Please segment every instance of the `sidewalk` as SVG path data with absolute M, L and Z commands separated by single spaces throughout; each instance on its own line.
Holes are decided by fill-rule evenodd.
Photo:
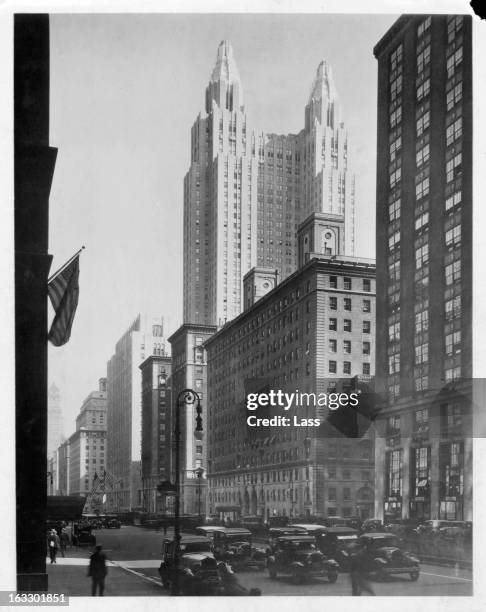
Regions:
M 80 596 L 84 597 L 91 596 L 91 579 L 87 576 L 89 553 L 85 551 L 72 550 L 67 552 L 66 558 L 58 557 L 56 564 L 51 564 L 47 558 L 48 588 L 49 593 L 65 594 L 66 596 L 75 597 Z M 157 581 L 148 579 L 135 570 L 123 569 L 114 562 L 107 562 L 108 574 L 106 578 L 104 595 L 109 597 L 114 596 L 164 596 L 168 594 Z

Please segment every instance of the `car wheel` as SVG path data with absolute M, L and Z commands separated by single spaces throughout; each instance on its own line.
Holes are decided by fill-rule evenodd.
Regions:
M 272 564 L 268 566 L 268 570 L 269 576 L 271 579 L 276 579 L 277 577 L 277 573 L 273 564 Z
M 334 571 L 328 573 L 328 580 L 330 583 L 334 583 L 336 582 L 338 577 L 338 573 Z
M 419 577 L 420 573 L 419 570 L 416 570 L 410 573 L 410 577 L 411 581 L 417 581 Z

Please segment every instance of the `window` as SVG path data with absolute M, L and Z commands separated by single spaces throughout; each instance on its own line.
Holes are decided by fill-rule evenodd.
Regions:
M 368 355 L 370 354 L 370 342 L 366 342 L 368 341 L 362 343 L 362 350 L 363 354 Z
M 334 468 L 328 468 L 328 478 L 331 479 L 336 479 L 336 469 Z
M 457 331 L 446 335 L 445 340 L 446 355 L 451 356 L 461 352 L 461 331 Z
M 416 166 L 419 167 L 428 161 L 430 157 L 430 146 L 428 143 L 416 153 Z
M 402 451 L 399 450 L 388 452 L 386 457 L 387 469 L 387 495 L 394 497 L 401 497 L 402 489 Z
M 343 342 L 343 349 L 344 353 L 350 354 L 351 352 L 351 341 L 345 340 Z
M 396 49 L 391 53 L 390 58 L 390 70 L 391 72 L 395 71 L 402 60 L 403 49 L 403 45 L 400 43 Z
M 363 375 L 369 376 L 370 374 L 370 363 L 364 362 L 362 365 L 362 371 Z
M 329 330 L 333 331 L 337 331 L 337 319 L 335 318 L 330 318 L 329 321 Z
M 457 191 L 446 199 L 445 206 L 445 210 L 449 210 L 457 205 L 461 203 L 462 198 L 462 194 L 461 191 Z
M 415 347 L 415 364 L 417 365 L 428 362 L 428 343 L 425 343 Z
M 429 43 L 417 56 L 417 72 L 420 73 L 430 62 L 431 47 Z
M 371 301 L 364 298 L 362 306 L 362 311 L 366 313 L 372 312 L 371 311 Z
M 447 127 L 446 132 L 446 146 L 450 145 L 456 140 L 460 138 L 462 134 L 462 117 L 458 117 L 457 120 Z
M 424 212 L 423 214 L 416 218 L 415 223 L 415 230 L 419 230 L 423 227 L 427 225 L 429 221 L 429 214 L 428 212 Z
M 461 241 L 461 224 L 458 224 L 446 232 L 445 236 L 445 240 L 446 246 L 457 246 Z
M 329 501 L 336 501 L 336 488 L 334 487 L 330 487 L 328 490 L 328 497 Z
M 343 490 L 343 497 L 344 501 L 348 501 L 351 500 L 351 492 L 349 487 L 344 487 Z
M 424 114 L 418 117 L 416 123 L 416 135 L 419 136 L 424 133 L 424 132 L 430 125 L 430 111 L 427 110 Z
M 460 82 L 447 92 L 446 97 L 446 101 L 447 111 L 450 111 L 462 98 L 462 82 Z
M 348 375 L 351 374 L 351 362 L 348 361 L 344 361 L 343 364 L 343 373 Z
M 461 45 L 454 53 L 448 57 L 446 61 L 447 73 L 447 78 L 452 77 L 455 72 L 458 65 L 462 62 L 463 56 L 463 49 Z
M 445 267 L 445 281 L 446 285 L 450 285 L 460 280 L 461 278 L 461 261 L 456 261 Z
M 401 148 L 402 144 L 402 139 L 400 134 L 397 138 L 390 143 L 390 162 L 396 161 L 395 160 L 397 156 L 397 155 Z
M 198 389 L 202 388 L 203 384 L 203 383 L 202 379 L 196 379 L 195 381 L 195 385 L 197 389 Z
M 344 310 L 349 311 L 353 310 L 352 309 L 352 305 L 351 298 L 344 298 Z
M 372 291 L 371 290 L 371 281 L 368 279 L 363 279 L 363 291 L 368 292 Z
M 460 318 L 461 314 L 461 296 L 459 295 L 445 302 L 445 317 L 448 321 L 452 320 L 456 318 Z
M 343 324 L 343 331 L 350 332 L 352 331 L 352 324 L 351 320 L 347 319 L 344 319 Z
M 392 128 L 396 126 L 401 122 L 402 114 L 402 108 L 400 104 L 395 110 L 390 113 L 390 128 Z
M 390 87 L 390 99 L 391 101 L 395 100 L 402 90 L 402 76 L 398 74 L 398 77 L 393 80 Z
M 337 362 L 333 360 L 330 360 L 329 363 L 329 372 L 332 373 L 336 373 L 337 371 Z
M 389 208 L 389 218 L 390 222 L 400 218 L 401 199 L 400 198 L 390 203 Z
M 331 288 L 337 288 L 337 276 L 330 276 L 329 279 L 329 284 Z
M 429 177 L 425 177 L 423 180 L 419 181 L 416 185 L 416 199 L 418 200 L 428 195 L 429 191 L 430 182 Z
M 417 29 L 417 37 L 422 37 L 426 30 L 430 28 L 431 22 L 431 16 L 429 15 L 419 25 Z
M 329 306 L 330 310 L 337 310 L 337 297 L 329 297 Z
M 419 101 L 426 97 L 430 92 L 430 78 L 427 78 L 425 81 L 418 86 L 416 91 L 417 101 Z
M 390 355 L 389 356 L 388 360 L 389 364 L 389 374 L 396 374 L 400 372 L 400 356 L 398 353 Z
M 329 351 L 335 353 L 337 352 L 337 340 L 335 339 L 329 339 Z
M 371 325 L 370 321 L 363 321 L 363 333 L 370 333 L 371 331 Z
M 343 285 L 345 290 L 351 290 L 352 288 L 352 283 L 351 278 L 345 277 L 343 279 Z
M 428 244 L 425 244 L 415 250 L 415 257 L 416 269 L 420 269 L 427 264 L 429 259 Z

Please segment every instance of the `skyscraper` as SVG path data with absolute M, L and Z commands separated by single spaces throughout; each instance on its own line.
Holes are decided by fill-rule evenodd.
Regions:
M 389 518 L 450 519 L 472 519 L 471 443 L 467 430 L 471 398 L 472 344 L 472 83 L 471 18 L 463 15 L 403 15 L 373 49 L 378 62 L 377 254 L 377 388 L 385 397 L 381 421 L 383 435 L 376 445 L 377 478 L 375 515 Z
M 111 509 L 128 510 L 142 505 L 141 456 L 141 373 L 139 366 L 149 355 L 166 355 L 165 341 L 163 335 L 163 321 L 162 317 L 150 318 L 139 315 L 116 344 L 115 353 L 107 363 L 107 444 L 108 448 L 106 466 L 116 486 L 115 490 L 107 492 L 108 505 Z
M 243 99 L 243 89 L 231 46 L 224 40 L 219 46 L 216 63 L 206 93 L 206 115 L 199 115 L 191 130 L 191 165 L 184 182 L 184 323 L 219 325 L 237 316 L 242 310 L 242 284 L 244 275 L 254 266 L 275 268 L 284 279 L 297 269 L 296 232 L 299 225 L 312 211 L 344 215 L 345 224 L 345 254 L 354 256 L 354 177 L 348 169 L 347 134 L 341 120 L 339 102 L 330 67 L 323 61 L 318 67 L 305 111 L 305 127 L 297 134 L 280 135 L 257 132 L 248 126 Z

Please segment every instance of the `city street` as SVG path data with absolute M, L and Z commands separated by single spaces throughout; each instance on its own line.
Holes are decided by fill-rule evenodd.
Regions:
M 159 581 L 158 568 L 160 564 L 163 533 L 132 526 L 125 526 L 118 530 L 95 530 L 98 543 L 102 544 L 109 559 L 147 582 L 147 594 L 153 594 L 154 580 Z M 422 564 L 420 579 L 416 582 L 411 582 L 408 576 L 397 576 L 385 582 L 372 581 L 376 595 L 390 596 L 395 595 L 415 596 L 419 595 L 442 596 L 471 596 L 473 588 L 471 571 L 436 565 Z M 264 595 L 314 595 L 323 596 L 350 595 L 351 589 L 348 573 L 340 574 L 336 584 L 330 584 L 324 579 L 314 579 L 303 585 L 294 585 L 288 577 L 281 577 L 274 580 L 270 579 L 266 571 L 247 571 L 238 573 L 239 580 L 246 587 L 259 587 Z M 165 591 L 161 589 L 159 594 L 166 595 Z

